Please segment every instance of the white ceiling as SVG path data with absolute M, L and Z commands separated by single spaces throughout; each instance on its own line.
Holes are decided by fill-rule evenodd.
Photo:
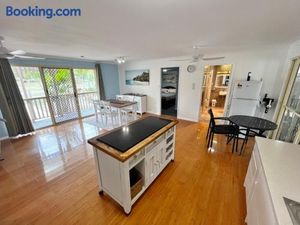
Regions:
M 200 50 L 205 54 L 215 54 L 222 50 L 237 50 L 241 48 L 250 48 L 268 45 L 269 46 L 290 43 L 300 38 L 300 0 L 163 0 L 65 0 L 13 1 L 1 0 L 0 29 L 0 36 L 4 36 L 6 46 L 12 49 L 22 49 L 31 53 L 79 58 L 83 54 L 87 59 L 100 60 L 111 60 L 119 56 L 125 56 L 129 59 L 153 58 L 188 55 L 193 53 L 191 48 L 194 44 L 210 46 Z M 25 7 L 32 6 L 62 8 L 62 7 L 81 8 L 81 17 L 63 17 L 50 19 L 35 17 L 6 17 L 3 13 L 7 4 L 16 7 Z

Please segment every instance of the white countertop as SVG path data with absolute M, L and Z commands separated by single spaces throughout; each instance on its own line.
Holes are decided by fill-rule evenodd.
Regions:
M 280 225 L 291 225 L 293 224 L 283 199 L 285 197 L 295 201 L 300 202 L 300 145 L 296 145 L 288 143 L 264 138 L 256 137 L 256 141 L 265 175 L 268 185 L 274 208 L 278 221 Z

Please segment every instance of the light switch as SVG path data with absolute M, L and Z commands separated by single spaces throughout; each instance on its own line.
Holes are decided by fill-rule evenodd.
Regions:
M 195 83 L 192 83 L 192 90 L 195 90 Z

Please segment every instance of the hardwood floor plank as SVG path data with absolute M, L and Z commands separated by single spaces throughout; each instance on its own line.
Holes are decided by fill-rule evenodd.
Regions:
M 177 126 L 176 149 L 175 161 L 167 166 L 155 181 L 136 203 L 133 207 L 131 214 L 127 216 L 123 213 L 123 209 L 106 194 L 100 197 L 98 193 L 97 181 L 92 149 L 86 140 L 106 131 L 86 123 L 84 119 L 37 131 L 35 135 L 26 137 L 16 140 L 4 142 L 2 148 L 5 160 L 0 162 L 0 224 L 99 224 L 122 224 L 126 225 L 135 224 L 162 224 L 223 225 L 244 225 L 244 219 L 246 214 L 245 199 L 243 184 L 253 145 L 253 141 L 249 141 L 244 155 L 231 154 L 231 144 L 226 145 L 226 138 L 216 134 L 214 141 L 214 151 L 207 151 L 205 138 L 207 127 L 207 123 L 196 123 L 180 120 Z

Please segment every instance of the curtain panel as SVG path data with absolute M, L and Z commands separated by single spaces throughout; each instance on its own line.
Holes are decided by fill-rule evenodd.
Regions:
M 103 79 L 101 68 L 101 65 L 100 64 L 96 64 L 95 66 L 98 79 L 99 90 L 100 98 L 101 100 L 105 100 L 106 99 L 105 92 L 104 84 Z
M 25 134 L 34 131 L 34 129 L 27 111 L 23 100 L 16 81 L 13 72 L 9 63 L 7 59 L 0 59 L 0 106 L 3 116 L 7 122 L 6 124 L 9 136 L 16 136 L 20 134 Z

